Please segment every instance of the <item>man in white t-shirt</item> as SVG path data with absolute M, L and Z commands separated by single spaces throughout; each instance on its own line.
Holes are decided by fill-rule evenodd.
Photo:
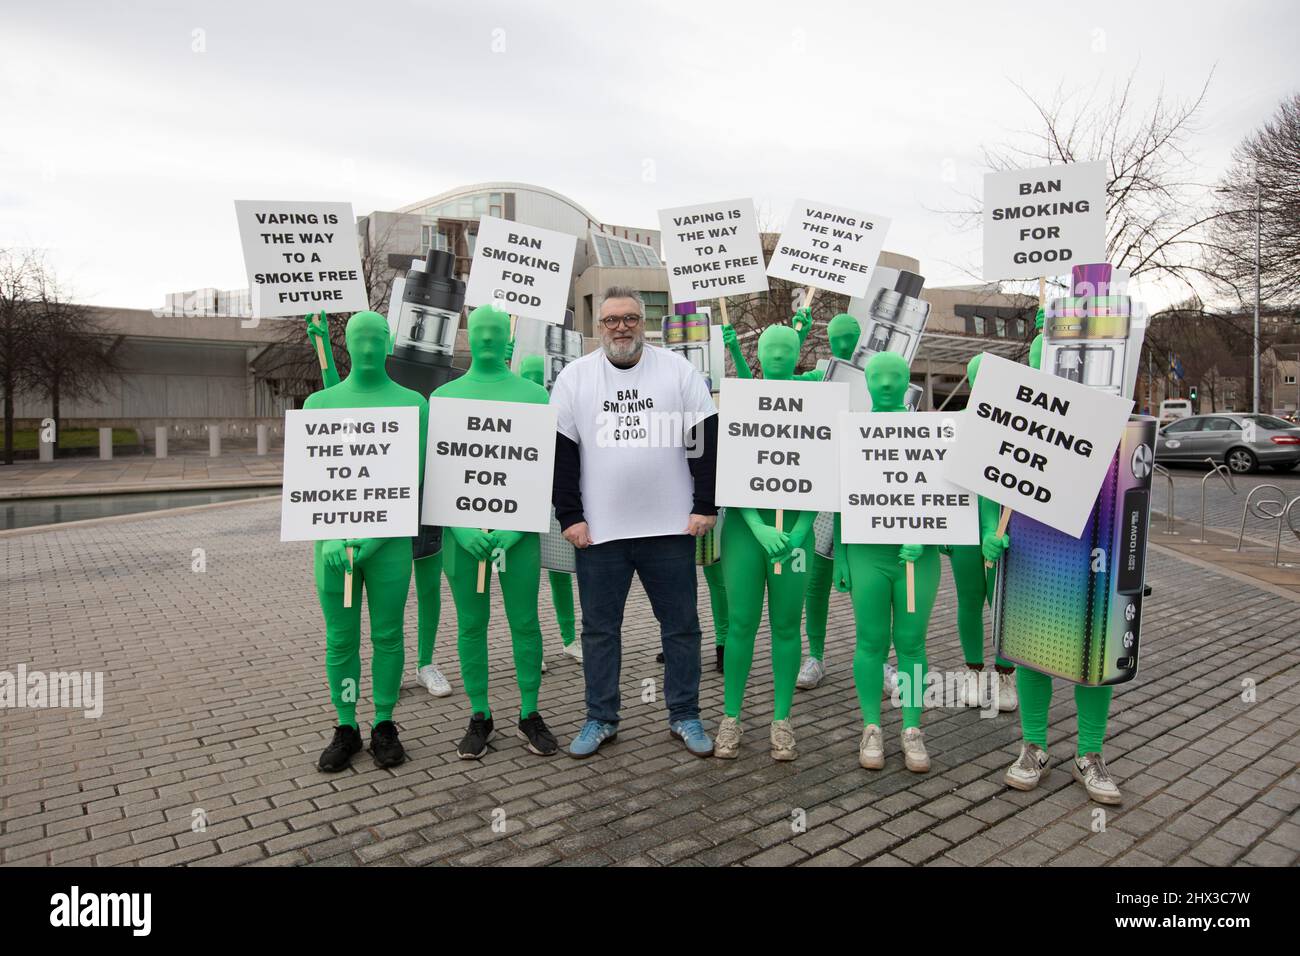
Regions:
M 605 290 L 597 324 L 601 348 L 568 365 L 555 380 L 551 397 L 558 425 L 553 500 L 563 534 L 576 548 L 576 570 L 582 614 L 582 644 L 588 720 L 569 748 L 574 757 L 588 757 L 616 735 L 619 718 L 622 620 L 633 573 L 639 576 L 660 626 L 665 663 L 664 691 L 671 731 L 695 756 L 710 756 L 714 748 L 699 719 L 700 633 L 696 601 L 695 538 L 707 532 L 716 522 L 714 495 L 717 436 L 716 409 L 704 379 L 687 361 L 671 352 L 645 343 L 644 304 L 638 292 L 623 286 Z

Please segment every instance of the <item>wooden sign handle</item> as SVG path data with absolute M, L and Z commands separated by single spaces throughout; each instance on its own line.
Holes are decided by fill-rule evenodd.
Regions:
M 478 561 L 477 586 L 477 593 L 484 593 L 485 589 L 486 567 L 487 561 Z M 480 529 L 483 533 L 487 533 L 489 529 Z
M 805 292 L 801 307 L 811 310 L 812 306 L 817 290 L 815 287 L 807 286 Z
M 776 529 L 779 531 L 783 531 L 783 509 L 777 509 L 775 517 L 776 525 Z M 781 568 L 781 564 L 777 563 L 774 567 L 774 574 L 780 575 L 782 573 Z
M 316 349 L 321 370 L 324 372 L 327 368 L 327 361 L 324 344 L 323 337 L 318 337 L 315 339 L 316 345 Z
M 915 583 L 914 562 L 910 561 L 905 561 L 906 581 L 906 607 L 907 613 L 912 614 L 916 613 L 915 596 Z
M 999 538 L 1005 534 L 1012 512 L 1010 508 L 1004 506 L 1001 512 L 996 532 L 996 536 Z M 994 567 L 994 562 L 986 560 L 984 565 L 986 569 Z
M 721 296 L 718 300 L 721 319 L 721 324 L 725 326 L 730 324 L 726 302 L 726 296 Z
M 351 570 L 345 571 L 344 580 L 343 608 L 352 608 L 353 576 Z M 353 560 L 353 547 L 349 546 L 345 548 L 348 564 L 351 569 Z

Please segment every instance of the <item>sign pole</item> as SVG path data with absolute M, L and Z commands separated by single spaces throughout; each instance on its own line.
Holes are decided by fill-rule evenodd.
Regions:
M 486 565 L 486 561 L 478 561 L 477 586 L 477 593 L 484 593 L 485 589 Z M 488 529 L 479 529 L 484 533 L 488 533 Z
M 906 607 L 907 613 L 912 614 L 916 612 L 915 599 L 915 585 L 914 562 L 910 561 L 906 561 Z
M 345 571 L 344 584 L 343 608 L 352 608 L 352 600 L 353 576 L 351 571 L 353 559 L 353 546 L 346 546 L 346 554 L 349 570 Z
M 783 517 L 784 513 L 783 509 L 777 509 L 775 514 L 776 528 L 779 531 L 783 531 Z M 774 567 L 774 574 L 781 575 L 781 564 L 777 563 Z
M 324 311 L 325 310 L 321 310 L 320 315 L 322 322 L 322 326 L 325 330 L 326 336 L 316 338 L 316 348 L 320 367 L 323 373 L 327 368 L 327 360 L 325 350 L 324 340 L 328 335 L 328 320 Z
M 719 307 L 721 318 L 721 324 L 725 326 L 730 324 L 727 308 L 725 296 L 720 296 L 718 300 Z
M 806 286 L 801 307 L 811 310 L 812 306 L 817 290 L 814 286 Z

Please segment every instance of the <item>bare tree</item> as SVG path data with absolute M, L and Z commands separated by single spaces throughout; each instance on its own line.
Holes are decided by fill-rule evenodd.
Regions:
M 1260 273 L 1261 300 L 1275 307 L 1300 304 L 1300 93 L 1294 93 L 1282 102 L 1272 117 L 1234 149 L 1232 165 L 1221 182 L 1221 202 L 1214 232 L 1218 267 L 1233 288 L 1249 290 L 1244 298 L 1253 298 L 1255 275 L 1256 215 L 1259 219 Z
M 3 392 L 3 457 L 5 465 L 14 464 L 14 422 L 16 397 L 30 390 L 33 378 L 33 363 L 35 323 L 32 304 L 33 293 L 38 288 L 41 265 L 39 258 L 29 250 L 0 250 L 0 388 Z

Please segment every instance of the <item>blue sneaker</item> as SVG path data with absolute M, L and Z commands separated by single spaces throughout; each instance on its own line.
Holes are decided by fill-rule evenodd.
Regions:
M 586 758 L 597 752 L 603 743 L 615 741 L 617 734 L 617 725 L 595 720 L 588 720 L 580 732 L 572 741 L 569 750 L 570 755 L 575 758 Z
M 714 754 L 714 745 L 712 739 L 705 733 L 700 719 L 690 719 L 670 722 L 670 735 L 683 741 L 688 751 L 699 758 L 708 757 Z

